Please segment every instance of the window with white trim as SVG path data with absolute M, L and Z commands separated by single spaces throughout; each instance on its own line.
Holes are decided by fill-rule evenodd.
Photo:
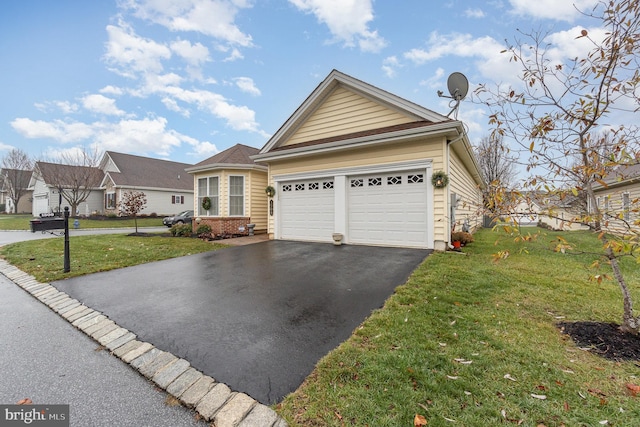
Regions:
M 207 216 L 219 216 L 219 176 L 213 176 L 211 177 L 198 178 L 198 215 Z M 209 210 L 205 210 L 202 206 L 205 197 L 209 198 L 211 202 L 211 206 Z
M 105 194 L 105 209 L 115 209 L 116 207 L 116 193 L 114 192 L 109 192 Z
M 184 204 L 184 196 L 182 195 L 172 195 L 172 204 Z
M 244 216 L 244 176 L 229 176 L 229 216 Z

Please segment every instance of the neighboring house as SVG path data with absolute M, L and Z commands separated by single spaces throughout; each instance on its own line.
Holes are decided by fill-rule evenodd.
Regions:
M 86 188 L 82 183 L 78 185 L 74 184 L 74 177 L 82 176 L 102 174 L 97 168 L 82 166 L 75 166 L 43 162 L 36 162 L 28 188 L 33 189 L 33 204 L 32 213 L 34 217 L 44 213 L 62 212 L 69 204 L 60 193 L 61 188 L 63 192 L 73 191 L 73 188 L 89 192 L 87 199 L 78 206 L 76 214 L 86 216 L 102 208 L 102 191 L 97 185 L 92 188 Z
M 187 169 L 189 173 L 193 175 L 192 188 L 195 193 L 195 203 L 192 204 L 196 218 L 196 224 L 206 224 L 212 227 L 212 233 L 217 234 L 227 233 L 231 234 L 238 233 L 243 229 L 246 233 L 248 224 L 255 224 L 254 232 L 259 233 L 267 231 L 267 197 L 265 191 L 267 184 L 267 167 L 252 160 L 250 156 L 257 154 L 260 150 L 242 144 L 238 144 Z M 207 210 L 203 208 L 203 201 L 205 197 L 209 198 L 211 207 Z
M 524 192 L 518 196 L 517 202 L 513 210 L 509 215 L 519 226 L 530 226 L 545 225 L 554 230 L 563 230 L 568 231 L 585 230 L 590 227 L 579 222 L 582 214 L 581 208 L 575 208 L 579 202 L 575 196 L 566 194 L 563 198 L 558 195 L 541 192 Z
M 333 69 L 253 159 L 268 166 L 268 182 L 275 190 L 275 196 L 269 201 L 268 230 L 271 238 L 310 241 L 331 242 L 335 239 L 342 243 L 442 249 L 447 247 L 452 229 L 461 230 L 464 225 L 472 230 L 480 226 L 483 182 L 462 122 L 451 119 Z M 432 185 L 432 173 L 445 171 L 450 183 L 443 188 Z
M 32 174 L 32 171 L 28 170 L 12 169 L 2 169 L 0 173 L 1 180 L 0 199 L 0 203 L 5 205 L 5 212 L 10 213 L 32 213 L 32 205 L 33 191 L 29 187 Z M 11 192 L 9 187 L 11 182 L 17 182 L 18 187 L 22 190 L 20 199 L 18 200 L 17 207 L 13 205 L 13 201 L 10 196 Z
M 631 230 L 640 233 L 640 164 L 626 166 L 620 166 L 613 172 L 603 179 L 604 185 L 597 183 L 594 186 L 594 191 L 599 208 L 604 215 L 603 223 L 603 227 L 612 232 L 624 234 Z M 589 211 L 593 212 L 591 206 Z
M 147 200 L 147 204 L 140 214 L 150 214 L 154 213 L 160 216 L 175 214 L 191 208 L 194 202 L 193 189 L 193 181 L 185 169 L 193 165 L 108 151 L 104 155 L 99 166 L 104 172 L 104 178 L 100 187 L 104 189 L 104 196 L 99 211 L 109 214 L 120 214 L 118 207 L 124 193 L 128 191 L 140 191 L 145 193 Z

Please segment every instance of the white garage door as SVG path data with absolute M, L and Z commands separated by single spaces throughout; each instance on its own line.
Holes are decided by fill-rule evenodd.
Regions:
M 279 212 L 280 222 L 280 239 L 311 241 L 331 242 L 334 229 L 334 182 L 332 177 L 324 179 L 291 181 L 280 184 Z
M 49 200 L 46 196 L 38 196 L 34 197 L 33 202 L 33 210 L 32 212 L 33 216 L 37 216 L 44 213 L 49 213 Z
M 373 174 L 364 176 L 352 176 L 347 179 L 348 207 L 348 229 L 349 243 L 413 247 L 427 247 L 427 179 L 424 171 Z

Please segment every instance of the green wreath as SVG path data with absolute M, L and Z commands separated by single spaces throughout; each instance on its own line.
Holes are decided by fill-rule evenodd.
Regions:
M 449 182 L 449 178 L 447 174 L 443 171 L 433 172 L 431 181 L 433 186 L 437 188 L 443 188 L 447 186 Z
M 272 197 L 274 196 L 276 191 L 274 187 L 270 186 L 267 186 L 265 190 L 265 192 L 268 197 Z
M 202 201 L 202 207 L 205 211 L 209 211 L 210 210 L 212 205 L 211 200 L 209 197 L 204 197 Z

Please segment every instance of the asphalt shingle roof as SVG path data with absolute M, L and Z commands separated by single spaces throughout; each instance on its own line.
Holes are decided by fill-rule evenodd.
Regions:
M 110 157 L 117 167 L 120 172 L 107 172 L 116 186 L 123 186 L 141 188 L 160 188 L 193 191 L 193 181 L 191 177 L 185 170 L 193 165 L 189 164 L 132 155 L 108 151 L 106 154 Z
M 241 144 L 237 144 L 221 152 L 194 165 L 194 167 L 199 167 L 209 165 L 224 164 L 247 165 L 253 165 L 258 164 L 252 160 L 250 156 L 254 155 L 259 153 L 259 149 Z

